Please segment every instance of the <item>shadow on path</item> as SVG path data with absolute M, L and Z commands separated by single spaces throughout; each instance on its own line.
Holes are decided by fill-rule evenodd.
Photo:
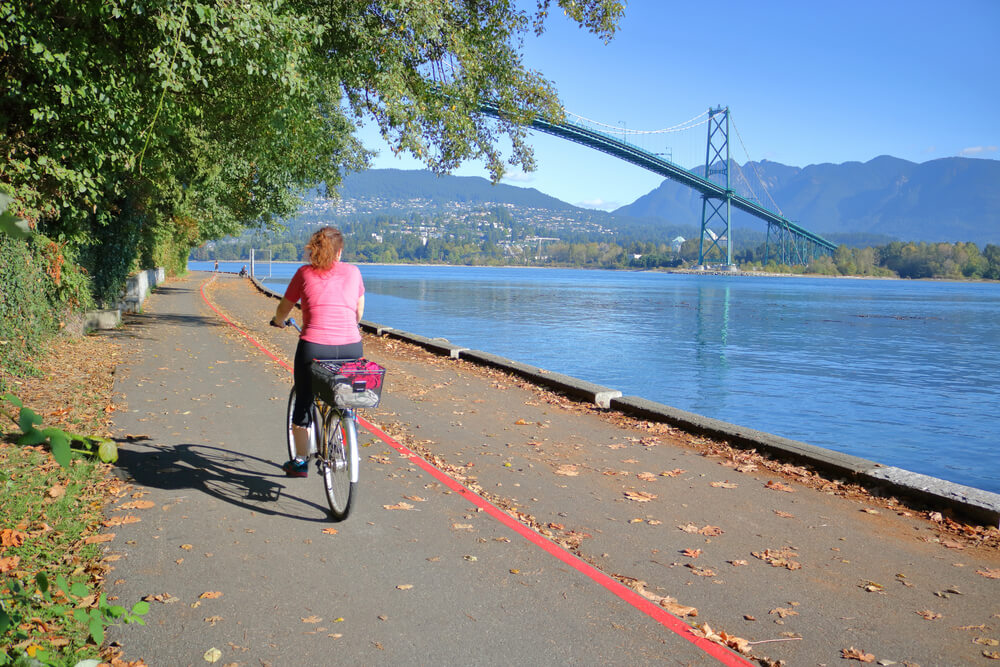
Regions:
M 282 516 L 303 521 L 324 523 L 328 520 L 327 507 L 287 493 L 287 487 L 277 481 L 287 479 L 276 464 L 269 460 L 221 448 L 189 443 L 172 446 L 120 441 L 118 468 L 125 478 L 140 485 L 168 490 L 191 489 L 200 491 L 238 507 L 267 515 Z M 311 510 L 319 510 L 320 517 L 312 518 L 291 511 L 290 504 Z

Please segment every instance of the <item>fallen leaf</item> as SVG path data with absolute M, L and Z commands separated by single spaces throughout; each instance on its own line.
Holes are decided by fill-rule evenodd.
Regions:
M 656 481 L 657 477 L 656 475 L 650 472 L 641 472 L 636 475 L 638 479 L 645 481 Z
M 874 661 L 876 657 L 872 654 L 866 653 L 864 651 L 851 647 L 847 649 L 842 649 L 842 658 L 857 660 L 861 662 L 869 663 Z
M 876 592 L 880 593 L 884 592 L 884 588 L 882 585 L 875 582 L 868 581 L 860 585 L 865 591 L 870 592 Z
M 661 476 L 675 477 L 684 474 L 686 470 L 678 468 L 670 471 L 664 471 L 660 473 L 660 477 Z
M 203 657 L 206 662 L 213 663 L 217 662 L 222 656 L 221 651 L 213 647 L 208 650 L 204 653 Z
M 65 496 L 66 490 L 65 486 L 58 484 L 54 484 L 47 492 L 47 494 L 50 498 L 57 499 Z
M 719 527 L 711 525 L 706 525 L 706 526 L 698 530 L 698 533 L 707 536 L 717 536 L 721 535 L 725 532 Z
M 339 532 L 336 528 L 329 527 L 322 530 L 323 534 L 335 535 Z
M 794 492 L 794 489 L 774 480 L 766 482 L 765 487 L 769 489 L 787 492 Z
M 115 533 L 100 533 L 102 534 L 91 535 L 84 539 L 84 544 L 91 544 L 108 542 L 113 540 L 115 536 Z
M 131 515 L 126 516 L 119 516 L 113 517 L 101 523 L 104 527 L 113 527 L 140 522 L 141 518 Z
M 154 502 L 146 500 L 139 500 L 120 505 L 119 509 L 127 510 L 134 509 L 149 509 L 155 506 Z
M 10 556 L 8 557 L 0 557 L 0 573 L 6 573 L 12 570 L 18 566 L 20 562 L 20 556 Z
M 697 558 L 701 555 L 702 551 L 701 549 L 692 549 L 688 548 L 682 550 L 681 553 L 683 555 L 692 558 Z
M 401 502 L 394 505 L 383 505 L 384 508 L 388 510 L 412 510 L 415 506 L 405 502 Z
M 728 561 L 731 565 L 735 567 L 740 566 L 745 566 L 749 563 L 745 560 L 732 560 Z
M 982 655 L 987 658 L 993 660 L 1000 660 L 1000 652 L 983 650 Z
M 629 458 L 621 461 L 624 463 L 631 464 L 639 463 L 638 459 L 633 458 Z
M 682 618 L 687 616 L 696 617 L 699 611 L 694 607 L 680 604 L 675 598 L 668 596 L 662 596 L 645 589 L 645 582 L 640 580 L 631 580 L 626 582 L 631 587 L 644 597 L 649 600 L 657 603 L 670 613 Z
M 323 619 L 315 615 L 312 615 L 308 617 L 302 617 L 301 620 L 303 623 L 314 624 L 320 623 Z
M 187 544 L 183 544 L 179 546 L 181 549 L 189 551 L 193 549 L 193 545 Z
M 479 559 L 475 556 L 471 555 L 464 555 L 463 557 L 466 561 L 475 562 Z
M 752 552 L 753 556 L 768 563 L 774 567 L 783 567 L 790 570 L 797 570 L 802 568 L 801 564 L 791 559 L 799 555 L 788 547 L 783 547 L 782 549 L 774 551 L 766 549 L 762 552 Z
M 798 615 L 798 612 L 791 608 L 787 608 L 777 607 L 769 611 L 769 614 L 777 615 L 781 618 L 785 618 L 791 616 Z
M 199 595 L 199 599 L 216 599 L 222 597 L 223 593 L 219 591 L 207 591 Z
M 646 492 L 638 491 L 625 491 L 624 496 L 628 499 L 637 502 L 648 502 L 658 497 L 657 495 Z
M 991 579 L 1000 579 L 1000 568 L 983 568 L 981 569 L 977 569 L 976 573 L 984 577 Z
M 739 637 L 730 635 L 724 631 L 720 631 L 719 635 L 725 645 L 734 650 L 740 653 L 746 654 L 749 652 L 750 644 L 749 640 Z
M 689 563 L 685 566 L 692 570 L 692 573 L 697 576 L 704 577 L 712 577 L 717 576 L 715 572 L 709 568 L 703 568 L 696 566 L 692 563 Z
M 716 488 L 733 489 L 738 488 L 738 484 L 730 483 L 727 481 L 722 482 L 713 482 L 709 485 Z
M 921 610 L 916 612 L 920 616 L 926 620 L 936 620 L 942 618 L 942 614 L 928 610 Z
M 513 423 L 516 425 L 530 425 L 533 423 L 523 419 L 519 419 Z
M 774 510 L 774 512 L 778 517 L 785 518 L 794 518 L 793 514 L 778 510 Z
M 405 495 L 404 498 L 411 501 L 418 502 L 424 502 L 427 500 L 424 498 L 419 496 L 413 495 Z
M 878 510 L 870 508 L 864 508 L 859 511 L 870 514 L 875 515 L 881 514 Z
M 13 529 L 6 528 L 0 531 L 0 546 L 5 547 L 17 547 L 22 545 L 28 536 L 27 534 Z
M 204 621 L 213 626 L 217 623 L 223 620 L 223 617 L 215 615 L 217 616 L 204 617 Z
M 409 590 L 413 588 L 413 584 L 400 584 L 395 587 L 399 590 Z
M 973 639 L 973 643 L 981 645 L 990 646 L 996 646 L 1000 645 L 1000 641 L 991 638 L 982 637 Z
M 554 470 L 554 474 L 566 476 L 577 476 L 579 473 L 576 466 L 571 464 L 565 464 L 560 466 Z
M 148 595 L 142 598 L 144 601 L 151 602 L 156 601 L 165 604 L 169 604 L 177 602 L 181 599 L 168 593 L 164 593 L 162 594 Z

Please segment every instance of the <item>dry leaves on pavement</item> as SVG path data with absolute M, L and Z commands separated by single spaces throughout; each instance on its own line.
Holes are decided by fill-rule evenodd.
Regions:
M 874 654 L 866 653 L 862 650 L 857 649 L 852 646 L 852 647 L 846 649 L 842 649 L 842 658 L 852 660 L 856 660 L 867 663 L 874 662 L 875 658 Z
M 414 506 L 408 503 L 404 502 L 400 502 L 394 505 L 383 505 L 384 508 L 388 510 L 413 510 Z
M 768 563 L 774 567 L 783 567 L 789 570 L 796 570 L 801 569 L 802 565 L 791 559 L 799 555 L 791 547 L 783 547 L 778 550 L 765 549 L 763 552 L 752 552 L 753 556 Z
M 773 490 L 782 491 L 791 493 L 795 491 L 794 489 L 777 481 L 772 480 L 765 483 L 765 488 Z

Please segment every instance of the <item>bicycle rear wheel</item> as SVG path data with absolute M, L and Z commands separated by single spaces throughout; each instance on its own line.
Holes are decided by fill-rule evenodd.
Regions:
M 354 461 L 349 448 L 358 446 L 353 421 L 347 418 L 343 419 L 337 410 L 331 409 L 326 412 L 323 423 L 321 452 L 319 463 L 332 518 L 337 521 L 345 519 L 348 515 L 357 492 L 357 483 L 350 481 L 357 476 L 353 474 Z
M 288 455 L 289 460 L 294 459 L 297 455 L 292 429 L 293 425 L 292 419 L 296 394 L 294 386 L 290 391 L 287 409 L 286 420 L 286 439 Z M 315 406 L 310 406 L 311 422 L 311 431 L 310 438 L 313 443 L 318 442 L 317 433 L 319 429 L 319 421 L 317 412 Z M 314 452 L 310 451 L 310 455 Z

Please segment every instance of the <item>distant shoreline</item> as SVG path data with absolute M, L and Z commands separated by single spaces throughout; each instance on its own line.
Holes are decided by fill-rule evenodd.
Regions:
M 723 276 L 780 278 L 815 278 L 861 280 L 872 280 L 967 283 L 1000 283 L 1000 281 L 987 279 L 974 279 L 962 280 L 943 278 L 901 278 L 897 276 L 859 276 L 855 275 L 837 276 L 809 273 L 787 273 L 740 270 L 736 271 L 683 269 L 677 268 L 635 269 L 613 269 L 593 267 L 565 266 L 494 265 L 481 265 L 397 262 L 393 263 L 371 262 L 348 262 L 360 266 L 406 266 L 428 268 L 476 268 L 499 269 L 526 269 L 549 270 L 560 269 L 590 271 L 606 271 L 648 273 L 660 273 L 702 276 L 712 275 Z M 270 260 L 269 264 L 300 265 L 305 262 L 286 260 Z M 249 269 L 249 260 L 218 260 L 230 264 L 247 264 Z M 210 265 L 214 260 L 189 260 L 189 262 L 202 262 Z M 259 264 L 269 262 L 255 262 Z

